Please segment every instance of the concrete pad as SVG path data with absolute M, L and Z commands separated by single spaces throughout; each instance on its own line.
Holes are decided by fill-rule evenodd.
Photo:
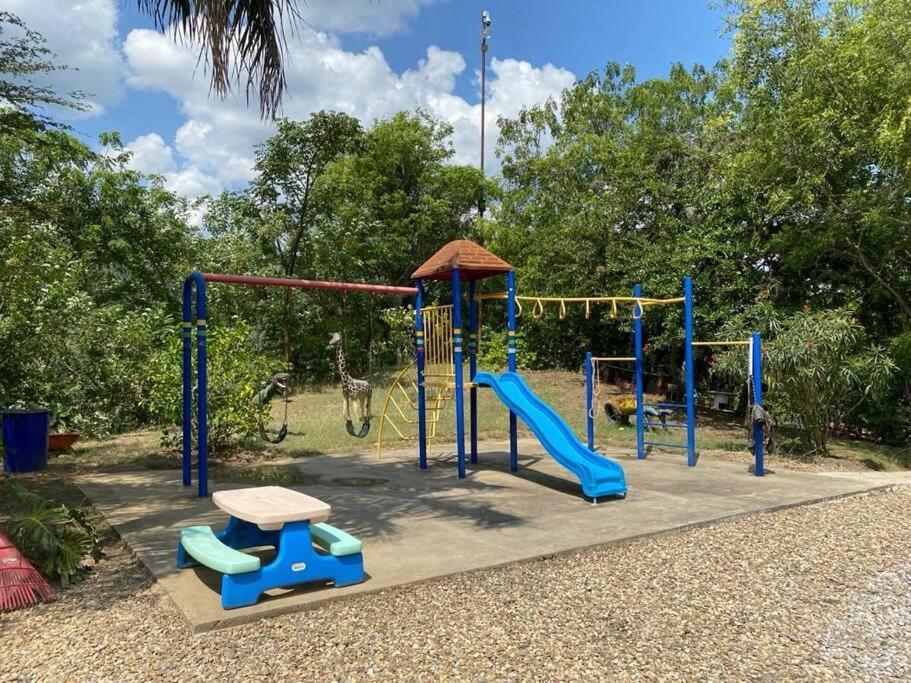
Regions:
M 389 451 L 379 463 L 372 452 L 305 458 L 286 462 L 308 476 L 314 483 L 297 488 L 332 505 L 330 523 L 362 539 L 368 580 L 361 584 L 338 589 L 321 584 L 273 592 L 254 606 L 225 611 L 220 608 L 220 576 L 206 567 L 178 570 L 174 562 L 180 527 L 198 524 L 222 527 L 227 517 L 208 500 L 194 498 L 195 487 L 183 488 L 178 471 L 144 471 L 80 476 L 79 486 L 103 513 L 178 606 L 196 632 L 226 627 L 281 613 L 313 607 L 325 601 L 462 572 L 699 525 L 726 518 L 842 496 L 896 484 L 911 484 L 911 472 L 813 473 L 782 470 L 758 479 L 748 473 L 746 464 L 703 459 L 696 468 L 687 468 L 684 457 L 658 454 L 639 462 L 629 453 L 616 458 L 625 468 L 629 489 L 628 498 L 605 500 L 594 506 L 582 496 L 578 482 L 547 455 L 535 440 L 520 440 L 520 473 L 508 473 L 508 445 L 499 441 L 480 445 L 481 464 L 470 468 L 468 480 L 457 481 L 452 454 L 433 459 L 427 471 L 418 470 L 415 450 Z M 210 491 L 243 487 L 214 481 Z

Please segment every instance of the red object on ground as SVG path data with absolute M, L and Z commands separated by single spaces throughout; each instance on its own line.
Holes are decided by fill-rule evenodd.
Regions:
M 43 601 L 49 601 L 56 598 L 56 593 L 50 585 L 13 544 L 7 536 L 0 531 L 0 612 L 10 611 Z
M 82 432 L 55 432 L 49 434 L 49 450 L 55 452 L 66 451 L 72 447 L 74 443 L 82 437 Z

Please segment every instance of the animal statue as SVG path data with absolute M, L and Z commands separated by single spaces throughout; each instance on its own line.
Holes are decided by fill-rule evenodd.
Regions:
M 371 415 L 371 406 L 372 388 L 368 381 L 352 378 L 348 371 L 347 358 L 342 337 L 338 331 L 331 335 L 329 345 L 335 348 L 337 369 L 340 377 L 342 390 L 347 431 L 352 436 L 362 438 L 366 436 L 369 431 Z M 352 420 L 352 404 L 354 407 L 354 411 L 361 422 L 360 432 L 355 432 Z

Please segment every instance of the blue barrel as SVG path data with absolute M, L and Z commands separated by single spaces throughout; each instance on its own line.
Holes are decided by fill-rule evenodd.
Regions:
M 45 409 L 34 410 L 13 410 L 2 412 L 2 432 L 4 451 L 4 468 L 7 472 L 18 473 L 38 470 L 46 466 L 48 457 L 49 411 Z

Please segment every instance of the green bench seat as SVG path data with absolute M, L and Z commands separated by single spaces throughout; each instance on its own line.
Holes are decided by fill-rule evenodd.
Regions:
M 362 552 L 362 544 L 360 540 L 344 531 L 325 523 L 316 523 L 310 525 L 311 536 L 314 543 L 334 556 L 344 556 Z
M 223 574 L 240 574 L 252 572 L 261 568 L 260 558 L 229 547 L 220 541 L 209 526 L 195 526 L 181 529 L 181 543 L 187 553 L 200 563 Z

